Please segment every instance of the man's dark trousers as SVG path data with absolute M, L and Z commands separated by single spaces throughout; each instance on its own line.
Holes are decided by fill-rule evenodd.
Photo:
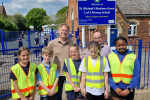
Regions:
M 57 100 L 62 100 L 62 95 L 63 85 L 66 80 L 66 77 L 64 76 L 59 76 L 58 87 Z

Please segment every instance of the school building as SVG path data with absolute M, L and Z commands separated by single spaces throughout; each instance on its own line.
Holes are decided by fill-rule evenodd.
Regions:
M 142 39 L 143 41 L 143 46 L 145 45 L 146 41 L 149 41 L 150 39 L 150 0 L 116 0 L 116 24 L 109 27 L 106 25 L 93 25 L 85 26 L 85 41 L 89 41 L 93 40 L 93 33 L 96 29 L 97 30 L 101 32 L 103 36 L 103 40 L 107 40 L 105 41 L 109 42 L 110 46 L 111 46 L 115 45 L 111 42 L 118 36 L 123 36 L 127 38 L 132 40 L 132 43 L 134 43 L 135 39 Z M 70 31 L 77 31 L 77 29 L 78 27 L 80 31 L 81 30 L 81 26 L 78 25 L 78 14 L 77 4 L 78 0 L 68 0 L 68 10 L 66 13 L 66 22 L 70 27 Z M 79 35 L 81 41 L 82 38 L 81 33 L 81 31 Z M 106 31 L 110 30 L 110 32 L 109 33 Z

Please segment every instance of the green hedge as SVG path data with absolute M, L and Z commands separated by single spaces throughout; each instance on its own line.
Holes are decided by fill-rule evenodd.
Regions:
M 5 25 L 3 21 L 1 19 L 0 21 L 0 29 L 3 29 Z

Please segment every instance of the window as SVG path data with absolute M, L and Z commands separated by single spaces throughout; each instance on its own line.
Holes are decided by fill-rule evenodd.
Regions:
M 137 31 L 137 27 L 136 23 L 132 22 L 130 24 L 130 28 L 128 32 L 128 36 L 132 36 L 136 35 Z

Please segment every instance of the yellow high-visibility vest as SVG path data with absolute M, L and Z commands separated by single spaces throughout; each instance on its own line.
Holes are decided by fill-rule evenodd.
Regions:
M 52 89 L 54 83 L 56 78 L 57 65 L 53 63 L 52 62 L 50 67 L 50 71 L 49 75 L 43 64 L 41 63 L 41 64 L 37 66 L 39 67 L 37 67 L 39 72 L 41 75 L 42 81 L 45 85 L 47 88 Z M 46 95 L 49 93 L 41 87 L 39 83 L 39 87 L 37 88 L 39 88 L 38 91 L 39 95 Z M 58 83 L 57 86 L 56 86 L 54 91 L 56 92 L 54 93 L 58 92 Z
M 72 81 L 75 85 L 77 87 L 79 87 L 81 75 L 81 74 L 80 70 L 77 74 L 75 66 L 71 58 L 67 58 L 69 59 L 65 59 L 65 63 L 68 70 L 69 75 Z M 74 90 L 70 83 L 69 82 L 67 78 L 66 77 L 65 90 L 65 91 L 69 91 Z M 64 72 L 65 77 L 66 76 L 66 72 Z
M 93 67 L 90 56 L 83 58 L 83 64 L 86 70 L 86 86 L 91 87 L 89 88 L 93 88 L 94 87 L 100 89 L 98 88 L 103 88 L 104 86 L 104 77 L 103 73 L 104 67 L 106 63 L 106 59 L 105 61 L 106 58 L 98 55 L 97 60 L 95 67 L 96 68 Z
M 35 85 L 35 78 L 36 64 L 35 64 L 31 62 L 29 62 L 29 71 L 27 76 L 19 63 L 18 63 L 12 67 L 10 68 L 14 75 L 16 76 L 17 80 L 17 84 L 21 92 L 24 96 L 28 96 L 29 94 L 31 95 L 33 93 Z M 15 90 L 13 86 L 13 81 L 11 78 L 11 85 L 12 99 L 19 99 L 20 97 Z
M 132 53 L 127 54 L 123 60 L 122 63 L 121 63 L 119 58 L 117 54 L 113 53 L 112 53 L 108 55 L 109 65 L 110 63 L 110 68 L 112 76 L 114 82 L 117 83 L 121 82 L 121 81 L 126 84 L 129 84 L 132 78 L 133 74 L 134 67 L 134 63 L 136 58 L 136 55 Z

